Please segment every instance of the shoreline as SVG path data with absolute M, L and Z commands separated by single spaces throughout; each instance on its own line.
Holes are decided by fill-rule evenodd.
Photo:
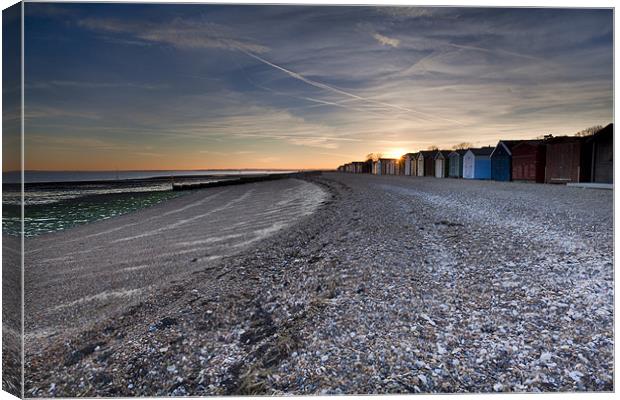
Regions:
M 52 339 L 42 354 L 27 354 L 29 395 L 37 397 L 82 394 L 92 396 L 254 394 L 380 393 L 532 391 L 613 391 L 613 263 L 610 193 L 556 187 L 462 182 L 327 174 L 309 180 L 329 191 L 332 197 L 313 213 L 233 257 L 225 257 L 156 293 L 112 320 L 99 322 L 88 331 L 72 337 L 70 346 Z M 64 365 L 64 369 L 48 374 L 48 365 Z M 585 228 L 587 222 L 601 227 L 594 232 Z M 561 198 L 551 207 L 547 197 Z M 81 378 L 91 386 L 80 389 Z M 588 364 L 575 357 L 578 351 Z
M 274 175 L 254 175 L 229 177 L 225 179 L 216 179 L 206 182 L 202 179 L 190 179 L 178 184 L 172 184 L 169 189 L 158 188 L 124 192 L 90 193 L 47 202 L 25 204 L 26 227 L 25 232 L 27 237 L 33 237 L 65 230 L 81 225 L 115 217 L 159 204 L 191 191 L 225 186 L 240 185 L 283 179 L 301 178 L 317 174 L 314 172 L 303 172 L 301 173 L 285 173 Z M 18 216 L 21 209 L 20 204 L 4 203 L 3 220 L 5 221 L 2 233 L 11 236 L 18 236 L 21 231 L 21 221 Z M 62 185 L 60 189 L 75 188 L 67 183 L 66 188 Z M 140 181 L 131 183 L 140 188 Z M 99 181 L 99 185 L 109 185 L 105 182 Z M 60 188 L 52 184 L 49 188 Z
M 24 182 L 25 185 L 37 187 L 42 186 L 60 187 L 69 186 L 71 187 L 76 186 L 98 184 L 134 184 L 147 183 L 168 182 L 176 180 L 183 180 L 220 179 L 230 177 L 245 177 L 260 176 L 276 174 L 307 173 L 315 171 L 313 170 L 304 171 L 286 170 L 270 170 L 266 171 L 258 170 L 221 170 L 222 173 L 212 173 L 199 175 L 199 174 L 160 175 L 148 177 L 140 177 L 120 179 L 75 180 L 71 181 L 42 181 Z M 21 187 L 21 182 L 3 182 L 3 187 Z M 114 171 L 51 171 L 54 172 L 107 172 L 114 173 Z M 118 171 L 121 172 L 152 172 L 150 171 Z M 175 171 L 178 172 L 195 172 L 193 171 Z M 214 170 L 212 172 L 218 172 Z
M 233 256 L 309 214 L 323 201 L 324 192 L 308 183 L 300 180 L 290 179 L 196 191 L 117 217 L 77 226 L 72 229 L 29 238 L 25 242 L 26 279 L 25 283 L 26 335 L 42 336 L 61 333 L 65 330 L 78 329 L 85 324 L 103 318 L 121 308 L 139 301 L 160 286 L 166 286 L 171 279 L 180 278 L 198 270 L 216 265 L 221 258 Z M 62 292 L 53 288 L 68 281 Z

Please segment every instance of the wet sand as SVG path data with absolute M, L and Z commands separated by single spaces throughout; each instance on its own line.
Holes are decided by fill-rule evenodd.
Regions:
M 26 240 L 25 303 L 26 318 L 25 325 L 27 339 L 52 337 L 70 330 L 80 330 L 92 322 L 102 319 L 138 302 L 147 295 L 174 280 L 182 279 L 185 274 L 212 266 L 221 258 L 235 254 L 292 223 L 297 219 L 311 213 L 326 198 L 326 193 L 314 185 L 300 180 L 287 180 L 200 190 L 133 213 Z

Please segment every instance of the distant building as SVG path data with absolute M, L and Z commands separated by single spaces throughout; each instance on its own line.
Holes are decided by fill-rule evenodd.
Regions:
M 491 164 L 490 155 L 493 150 L 493 147 L 484 147 L 482 148 L 469 149 L 465 154 L 463 160 L 463 178 L 468 179 L 491 179 Z
M 449 157 L 449 171 L 448 176 L 455 178 L 463 178 L 463 159 L 464 155 L 468 150 L 455 150 L 449 154 L 448 159 Z

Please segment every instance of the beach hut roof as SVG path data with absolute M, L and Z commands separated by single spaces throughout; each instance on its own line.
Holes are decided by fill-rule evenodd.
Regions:
M 450 152 L 449 156 L 460 155 L 458 156 L 462 156 L 469 150 L 465 149 L 457 149 L 459 150 L 454 150 Z
M 558 136 L 556 137 L 551 137 L 545 140 L 547 142 L 545 143 L 553 144 L 562 143 L 579 142 L 583 141 L 589 137 L 569 136 Z
M 589 142 L 597 140 L 605 136 L 612 136 L 613 138 L 613 124 L 610 123 L 605 127 L 598 131 L 596 133 L 589 137 L 587 137 L 587 141 Z
M 518 147 L 525 145 L 535 146 L 544 144 L 545 142 L 545 140 L 539 139 L 534 139 L 530 140 L 527 140 L 519 141 L 519 143 L 518 143 L 511 148 L 511 151 Z
M 438 150 L 436 153 L 435 158 L 446 158 L 449 156 L 450 152 L 449 150 Z
M 435 150 L 429 150 L 425 151 L 420 151 L 419 154 L 424 157 L 430 157 L 434 155 L 437 151 Z
M 475 148 L 471 148 L 467 150 L 470 151 L 476 156 L 490 156 L 494 149 L 493 147 L 487 146 L 489 147 Z
M 523 142 L 523 140 L 500 140 L 497 145 L 493 150 L 493 151 L 490 156 L 493 157 L 493 154 L 497 148 L 501 147 L 500 146 L 504 148 L 508 154 L 509 155 L 513 154 L 512 153 L 511 151 L 514 146 L 515 146 L 521 142 Z

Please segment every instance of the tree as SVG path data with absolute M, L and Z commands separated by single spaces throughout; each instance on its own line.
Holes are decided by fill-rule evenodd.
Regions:
M 576 134 L 575 136 L 584 137 L 593 135 L 602 129 L 603 129 L 603 126 L 599 125 L 595 125 L 588 128 L 584 129 Z
M 381 153 L 370 153 L 366 155 L 366 161 L 377 161 L 378 159 L 383 157 L 383 154 Z
M 473 147 L 473 144 L 468 142 L 462 142 L 452 146 L 453 151 L 454 150 L 465 150 Z
M 439 150 L 438 146 L 434 145 L 432 145 L 428 147 L 427 150 L 431 151 L 435 151 Z

